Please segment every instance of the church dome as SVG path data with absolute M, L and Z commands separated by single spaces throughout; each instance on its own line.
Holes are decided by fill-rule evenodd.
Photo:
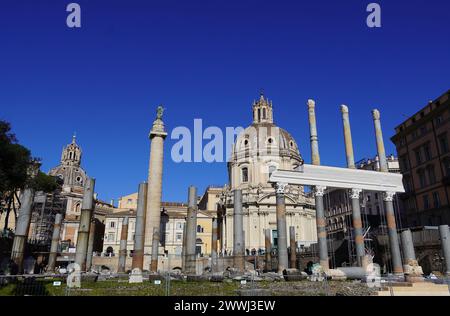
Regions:
M 228 165 L 231 185 L 232 188 L 251 186 L 271 186 L 268 182 L 271 171 L 276 169 L 291 170 L 297 169 L 303 162 L 298 146 L 294 138 L 285 130 L 275 125 L 273 121 L 273 109 L 272 102 L 267 99 L 261 94 L 259 100 L 253 103 L 253 123 L 242 132 L 238 136 L 232 150 L 232 155 Z
M 76 137 L 73 135 L 72 142 L 63 148 L 61 156 L 61 163 L 56 167 L 50 170 L 49 175 L 57 177 L 64 181 L 64 187 L 77 187 L 82 188 L 85 184 L 87 179 L 87 175 L 81 166 L 82 150 L 80 146 L 76 142 Z
M 285 157 L 290 157 L 294 159 L 302 160 L 297 144 L 293 137 L 285 130 L 276 126 L 275 124 L 263 123 L 261 124 L 253 124 L 245 129 L 237 138 L 235 146 L 235 153 L 238 157 L 241 154 L 254 155 L 258 156 L 269 155 L 279 155 Z
M 260 100 L 253 102 L 253 124 L 246 128 L 238 137 L 235 144 L 233 152 L 236 158 L 248 156 L 258 157 L 263 156 L 272 156 L 289 157 L 301 163 L 302 159 L 298 146 L 294 138 L 285 130 L 277 126 L 273 122 L 273 109 L 272 102 L 267 99 L 261 93 Z

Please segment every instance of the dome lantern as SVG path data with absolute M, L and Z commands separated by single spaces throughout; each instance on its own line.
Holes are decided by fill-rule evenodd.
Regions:
M 253 106 L 253 122 L 254 124 L 265 123 L 273 123 L 273 111 L 272 102 L 268 99 L 265 98 L 263 92 L 260 92 L 260 97 L 258 101 L 254 101 Z

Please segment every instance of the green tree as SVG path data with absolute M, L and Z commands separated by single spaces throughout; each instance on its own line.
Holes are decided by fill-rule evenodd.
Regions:
M 51 192 L 55 190 L 58 186 L 56 179 L 39 171 L 35 177 L 31 176 L 30 170 L 39 164 L 39 160 L 32 157 L 29 149 L 19 144 L 15 136 L 11 131 L 11 127 L 9 123 L 4 121 L 0 121 L 0 215 L 5 212 L 5 230 L 7 227 L 11 210 L 14 212 L 14 216 L 17 217 L 16 201 L 20 206 L 20 201 L 17 192 L 24 189 L 26 185 L 33 188 L 37 191 Z

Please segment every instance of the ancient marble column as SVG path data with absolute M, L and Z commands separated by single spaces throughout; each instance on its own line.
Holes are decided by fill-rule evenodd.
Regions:
M 386 156 L 384 143 L 381 125 L 380 115 L 379 111 L 375 109 L 375 110 L 372 111 L 374 124 L 376 140 L 377 149 L 380 167 L 380 171 L 383 172 L 388 172 L 388 166 Z
M 450 235 L 449 226 L 447 225 L 440 225 L 439 228 L 441 243 L 442 247 L 442 251 L 444 255 L 445 261 L 445 274 L 450 277 Z
M 287 243 L 287 237 L 286 216 L 285 193 L 286 183 L 276 183 L 276 212 L 278 241 L 277 245 L 278 255 L 278 273 L 283 273 L 284 269 L 288 269 L 289 260 L 288 258 Z
M 384 192 L 384 199 L 386 216 L 392 261 L 393 271 L 394 275 L 403 276 L 404 271 L 403 270 L 399 241 L 393 203 L 393 199 L 395 195 L 395 192 Z M 388 172 L 388 168 L 381 125 L 380 116 L 380 112 L 376 109 L 372 111 L 374 124 L 377 148 L 381 172 Z
M 315 187 L 314 191 L 316 206 L 316 220 L 320 263 L 324 271 L 329 269 L 328 248 L 327 240 L 326 223 L 323 198 L 325 187 Z M 312 165 L 320 165 L 320 157 L 318 143 L 318 138 L 316 121 L 315 108 L 315 100 L 308 100 L 308 108 L 310 132 L 311 154 Z
M 158 253 L 159 248 L 159 244 L 160 236 L 159 232 L 160 230 L 154 226 L 153 231 L 152 246 L 150 270 L 152 272 L 157 272 L 158 270 L 158 261 L 159 251 Z
M 147 197 L 148 186 L 146 182 L 144 182 L 139 184 L 138 201 L 136 214 L 135 231 L 135 236 L 132 263 L 132 270 L 137 268 L 141 271 L 143 270 L 144 250 L 144 242 L 145 216 Z
M 212 221 L 212 229 L 211 248 L 211 262 L 212 272 L 217 272 L 218 264 L 217 244 L 218 238 L 217 218 L 213 218 Z
M 355 169 L 355 164 L 353 148 L 352 139 L 351 129 L 349 117 L 349 111 L 347 106 L 345 105 L 341 105 L 341 109 L 343 124 L 343 129 L 345 142 L 345 146 L 347 165 L 348 168 Z
M 198 210 L 197 201 L 197 188 L 190 185 L 188 193 L 188 206 L 186 224 L 186 239 L 185 257 L 186 274 L 196 274 L 196 242 L 197 214 Z
M 93 216 L 91 220 L 89 235 L 89 239 L 88 244 L 86 262 L 86 271 L 90 271 L 90 270 L 92 266 L 93 256 L 93 252 L 95 237 L 95 227 L 96 229 L 95 221 L 95 217 Z
M 310 99 L 307 104 L 308 106 L 308 114 L 310 130 L 310 138 L 311 150 L 312 164 L 315 165 L 320 165 L 320 159 L 318 143 L 318 139 L 317 128 L 315 110 L 315 101 Z
M 294 226 L 290 226 L 290 268 L 295 269 L 297 268 L 297 249 L 295 237 L 295 228 Z
M 12 247 L 11 258 L 15 263 L 18 267 L 18 272 L 20 275 L 23 271 L 23 266 L 25 246 L 28 238 L 29 229 L 31 221 L 33 201 L 34 199 L 34 190 L 30 188 L 26 188 L 23 192 L 21 196 L 21 204 L 18 215 L 15 234 Z
M 233 247 L 234 267 L 240 272 L 244 272 L 245 268 L 245 246 L 243 226 L 243 220 L 242 197 L 242 190 L 235 189 L 234 194 L 234 203 L 233 226 Z
M 328 246 L 327 241 L 326 220 L 325 215 L 323 198 L 326 188 L 322 186 L 316 186 L 314 189 L 315 200 L 316 204 L 316 219 L 318 240 L 319 254 L 320 264 L 324 271 L 329 270 Z
M 185 222 L 183 226 L 183 232 L 182 249 L 181 253 L 182 265 L 182 271 L 186 271 L 186 219 L 185 217 Z
M 399 240 L 397 230 L 396 221 L 393 204 L 393 199 L 396 192 L 384 192 L 384 199 L 386 214 L 386 220 L 388 228 L 388 232 L 390 247 L 392 261 L 393 271 L 394 275 L 403 276 L 403 268 L 400 249 Z
M 271 235 L 271 231 L 270 229 L 266 229 L 264 230 L 265 238 L 265 268 L 267 271 L 271 271 L 272 269 L 272 258 L 271 254 L 272 250 Z
M 80 271 L 86 271 L 86 263 L 88 243 L 89 237 L 90 226 L 93 210 L 94 212 L 94 197 L 95 179 L 90 178 L 86 181 L 86 185 L 84 191 L 80 220 L 78 231 L 76 250 L 75 263 L 79 265 Z
M 363 231 L 363 226 L 360 208 L 360 195 L 363 190 L 357 189 L 352 189 L 350 192 L 351 201 L 352 205 L 352 217 L 354 233 L 356 253 L 358 266 L 362 267 L 363 265 L 365 253 L 365 247 Z
M 59 242 L 60 240 L 61 225 L 62 221 L 62 214 L 56 214 L 55 219 L 53 231 L 52 235 L 52 239 L 48 263 L 47 272 L 54 272 L 55 270 L 57 255 Z
M 357 260 L 358 266 L 362 267 L 363 265 L 365 253 L 365 248 L 363 232 L 363 226 L 360 207 L 360 195 L 362 191 L 358 189 L 352 189 L 350 192 L 351 201 L 352 205 L 352 217 L 354 233 L 356 253 Z M 346 105 L 342 105 L 341 108 L 345 146 L 347 165 L 348 168 L 352 169 L 356 169 L 354 157 L 352 138 L 348 107 Z
M 145 220 L 145 233 L 144 254 L 152 254 L 153 256 L 158 253 L 158 249 L 152 249 L 153 241 L 154 237 L 159 238 L 159 234 L 161 218 L 160 215 L 161 209 L 162 187 L 163 161 L 164 141 L 167 135 L 162 118 L 163 114 L 163 110 L 162 106 L 158 106 L 157 117 L 150 132 L 149 137 L 151 141 L 150 158 L 149 167 L 147 200 Z M 159 239 L 156 244 L 159 246 Z M 155 234 L 155 228 L 158 233 Z
M 118 273 L 124 273 L 126 268 L 127 251 L 128 235 L 129 218 L 125 216 L 122 223 L 121 232 L 120 245 L 119 254 Z
M 407 264 L 413 265 L 418 263 L 417 262 L 415 252 L 412 235 L 411 230 L 407 229 L 408 230 L 404 230 L 401 234 L 402 245 L 404 258 Z

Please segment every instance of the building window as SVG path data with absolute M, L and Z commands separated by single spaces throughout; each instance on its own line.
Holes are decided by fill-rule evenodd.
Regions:
M 424 209 L 429 209 L 430 205 L 429 204 L 429 199 L 428 194 L 424 194 L 426 195 L 423 195 L 423 205 Z
M 450 177 L 450 159 L 446 158 L 448 159 L 445 159 L 443 163 L 444 165 L 444 171 L 447 177 Z
M 266 119 L 266 108 L 263 108 L 263 119 Z
M 426 187 L 426 180 L 425 173 L 423 169 L 421 169 L 417 171 L 418 177 L 419 177 L 420 187 L 422 188 Z
M 425 159 L 426 161 L 430 161 L 432 158 L 432 157 L 429 145 L 426 145 L 423 147 L 424 151 Z
M 449 148 L 447 136 L 446 134 L 439 136 L 439 142 L 441 153 L 442 154 L 444 154 L 448 152 L 449 150 Z
M 200 225 L 197 225 L 197 233 L 203 233 L 204 232 L 204 228 Z
M 243 183 L 247 183 L 249 178 L 248 177 L 248 168 L 242 168 L 242 181 Z
M 436 182 L 436 178 L 435 173 L 434 166 L 428 166 L 427 169 L 429 184 L 432 185 L 430 184 L 435 184 Z
M 434 206 L 435 208 L 439 208 L 440 206 L 440 199 L 439 194 L 438 192 L 434 192 L 433 195 Z
M 113 222 L 110 222 L 110 228 L 115 228 L 115 222 L 111 221 Z
M 435 122 L 437 126 L 441 125 L 443 121 L 443 117 L 442 116 L 438 116 L 435 121 Z
M 176 236 L 176 241 L 181 241 L 182 239 L 182 234 L 181 233 L 177 233 Z
M 409 170 L 409 166 L 407 157 L 405 156 L 404 156 L 400 159 L 402 171 L 406 171 Z
M 412 210 L 416 209 L 416 205 L 415 200 L 414 198 L 410 199 L 409 198 L 408 203 L 409 209 Z
M 426 134 L 427 130 L 426 126 L 423 126 L 420 128 L 421 134 L 422 135 Z
M 410 176 L 404 176 L 404 181 L 405 191 L 407 192 L 411 192 L 412 190 L 412 185 Z
M 375 193 L 375 199 L 378 200 L 378 193 Z
M 418 165 L 422 163 L 422 157 L 420 149 L 418 149 L 415 151 L 416 163 Z
M 107 241 L 112 242 L 114 242 L 115 237 L 114 233 L 109 233 L 107 239 Z
M 182 230 L 184 225 L 184 223 L 177 223 L 176 226 L 177 231 L 178 230 Z

